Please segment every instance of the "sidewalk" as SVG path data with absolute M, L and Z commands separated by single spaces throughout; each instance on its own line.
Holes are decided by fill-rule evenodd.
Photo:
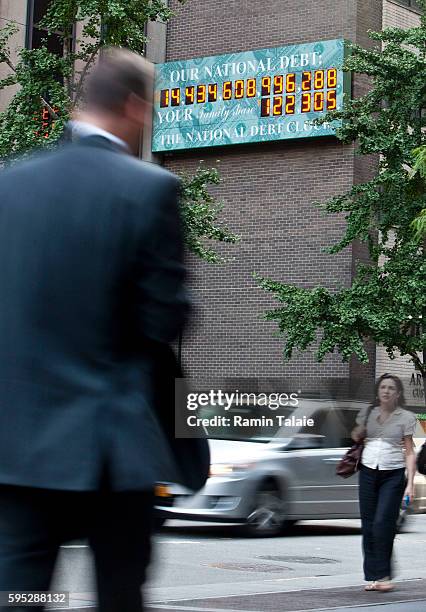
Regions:
M 390 609 L 409 612 L 409 601 L 413 604 L 412 610 L 416 612 L 426 611 L 426 580 L 411 580 L 397 583 L 394 591 L 390 593 L 366 592 L 359 586 L 314 589 L 235 596 L 214 597 L 199 599 L 159 602 L 152 605 L 151 610 L 161 612 L 176 610 L 192 612 L 196 611 L 213 612 L 294 612 L 328 610 L 340 611 L 349 609 L 355 612 L 368 609 L 375 605 L 394 604 Z M 389 606 L 384 606 L 387 611 Z
M 153 612 L 300 612 L 333 610 L 333 612 L 363 612 L 372 611 L 378 606 L 387 612 L 419 612 L 426 611 L 426 579 L 396 581 L 396 588 L 392 593 L 365 592 L 361 585 L 329 588 L 322 588 L 255 593 L 243 595 L 229 595 L 187 599 L 157 601 L 147 604 L 148 609 Z M 70 595 L 70 608 L 77 612 L 82 612 L 89 609 L 96 612 L 95 596 L 91 593 Z

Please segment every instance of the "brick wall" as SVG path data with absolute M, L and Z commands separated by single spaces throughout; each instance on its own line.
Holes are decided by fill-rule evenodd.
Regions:
M 405 28 L 414 27 L 420 25 L 420 15 L 415 11 L 407 8 L 390 0 L 384 0 L 383 13 L 383 27 L 400 27 Z
M 15 22 L 18 28 L 18 33 L 12 37 L 10 46 L 12 54 L 12 61 L 16 62 L 18 50 L 25 45 L 26 32 L 26 28 L 24 24 L 26 24 L 27 0 L 0 0 L 0 28 L 2 28 L 11 21 Z M 16 90 L 16 87 L 9 87 L 0 91 L 0 111 L 3 110 L 10 100 Z M 7 76 L 12 72 L 4 63 L 0 65 L 0 80 Z
M 265 309 L 275 304 L 270 297 L 258 289 L 252 279 L 253 272 L 307 287 L 324 284 L 331 288 L 350 285 L 354 253 L 351 247 L 338 255 L 324 254 L 324 248 L 337 241 L 344 231 L 344 220 L 337 216 L 325 217 L 313 204 L 349 189 L 354 180 L 356 169 L 352 147 L 344 146 L 332 138 L 183 152 L 165 157 L 165 166 L 174 171 L 193 171 L 201 158 L 209 166 L 218 164 L 223 181 L 213 192 L 225 203 L 224 217 L 231 228 L 243 237 L 240 245 L 223 247 L 222 253 L 234 259 L 222 266 L 206 265 L 190 257 L 191 284 L 196 308 L 194 320 L 183 341 L 183 360 L 191 374 L 200 375 L 207 372 L 218 375 L 247 376 L 300 376 L 308 380 L 320 376 L 344 377 L 371 374 L 374 364 L 368 369 L 358 369 L 355 363 L 343 364 L 338 354 L 330 356 L 320 366 L 310 352 L 303 353 L 284 364 L 281 357 L 282 341 L 274 337 L 275 325 L 259 319 Z M 343 37 L 365 43 L 364 28 L 380 29 L 382 0 L 302 0 L 285 2 L 273 0 L 266 6 L 259 0 L 214 1 L 189 0 L 183 8 L 172 0 L 171 5 L 178 14 L 168 26 L 167 61 L 274 46 Z M 355 87 L 362 88 L 362 83 L 355 82 Z M 362 15 L 363 26 L 357 25 Z

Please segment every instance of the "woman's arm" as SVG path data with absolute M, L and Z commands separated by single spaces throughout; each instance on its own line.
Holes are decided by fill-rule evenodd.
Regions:
M 352 430 L 351 434 L 351 438 L 356 442 L 358 442 L 365 438 L 366 429 L 364 425 L 358 425 Z
M 414 496 L 414 478 L 416 471 L 416 457 L 412 435 L 407 435 L 409 436 L 404 436 L 403 440 L 405 449 L 405 459 L 407 471 L 407 485 L 404 494 L 404 498 L 408 495 L 411 502 Z

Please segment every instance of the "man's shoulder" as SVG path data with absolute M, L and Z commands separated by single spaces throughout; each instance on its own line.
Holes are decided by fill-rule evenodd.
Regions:
M 126 163 L 127 163 L 134 173 L 145 180 L 150 180 L 161 183 L 168 183 L 172 185 L 179 183 L 179 178 L 174 174 L 163 167 L 156 164 L 137 159 L 136 157 L 125 156 Z M 123 160 L 124 162 L 124 155 Z
M 164 168 L 156 164 L 144 161 L 131 155 L 127 154 L 116 148 L 87 146 L 81 143 L 75 143 L 74 145 L 66 146 L 62 148 L 64 156 L 68 155 L 77 159 L 82 154 L 89 158 L 94 167 L 100 166 L 104 169 L 106 164 L 122 177 L 131 182 L 138 184 L 174 185 L 179 183 L 178 177 Z M 98 162 L 97 164 L 92 154 L 95 150 Z
M 30 154 L 26 154 L 22 156 L 7 160 L 1 168 L 0 175 L 0 179 L 6 179 L 10 176 L 15 176 L 26 173 L 32 170 L 36 165 L 43 164 L 49 165 L 54 158 L 54 154 L 52 150 L 44 149 L 33 150 Z
M 179 178 L 175 175 L 162 167 L 152 163 L 146 162 L 114 149 L 95 147 L 82 146 L 77 143 L 68 143 L 51 150 L 42 150 L 37 152 L 0 172 L 0 185 L 16 184 L 20 182 L 26 183 L 28 178 L 33 180 L 37 177 L 47 177 L 55 182 L 72 182 L 72 184 L 80 184 L 84 181 L 85 185 L 100 184 L 112 195 L 117 193 L 127 198 L 140 200 L 142 195 L 156 195 L 178 190 Z

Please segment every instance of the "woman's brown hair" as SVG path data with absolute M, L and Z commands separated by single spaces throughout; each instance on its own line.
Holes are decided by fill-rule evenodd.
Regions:
M 385 373 L 379 377 L 380 378 L 376 381 L 375 390 L 375 394 L 374 399 L 372 405 L 377 406 L 379 405 L 378 394 L 379 387 L 382 381 L 386 379 L 390 379 L 394 381 L 396 385 L 399 396 L 398 404 L 401 406 L 405 406 L 406 402 L 404 394 L 404 389 L 403 384 L 401 380 L 398 376 L 389 373 Z

